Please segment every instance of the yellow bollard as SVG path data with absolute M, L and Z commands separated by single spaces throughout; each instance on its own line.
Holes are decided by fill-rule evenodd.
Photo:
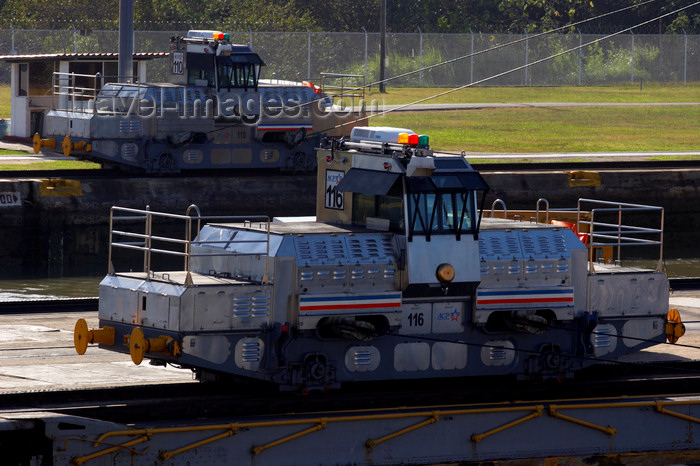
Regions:
M 35 133 L 32 140 L 33 149 L 35 154 L 38 154 L 42 148 L 46 148 L 55 149 L 56 145 L 56 140 L 53 138 L 42 139 L 38 133 Z
M 76 323 L 74 331 L 74 346 L 78 354 L 82 355 L 85 354 L 88 344 L 95 343 L 100 343 L 110 345 L 114 345 L 114 338 L 115 332 L 113 327 L 105 327 L 101 329 L 88 329 L 86 321 L 81 318 Z

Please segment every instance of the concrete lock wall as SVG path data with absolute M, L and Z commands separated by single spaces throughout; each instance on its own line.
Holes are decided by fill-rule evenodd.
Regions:
M 592 172 L 596 175 L 582 174 L 583 179 L 575 180 L 577 172 L 486 173 L 482 174 L 492 189 L 485 204 L 485 209 L 489 214 L 494 198 L 503 199 L 509 209 L 534 209 L 539 196 L 547 199 L 551 208 L 575 208 L 579 198 L 585 198 L 664 207 L 664 257 L 700 258 L 700 244 L 697 240 L 697 233 L 700 229 L 700 170 L 688 169 L 666 170 L 651 170 L 631 169 L 626 170 Z M 658 219 L 651 215 L 649 227 L 658 228 Z M 596 177 L 600 180 L 587 186 L 585 176 Z
M 113 205 L 141 209 L 148 207 L 153 211 L 166 212 L 184 215 L 189 204 L 198 204 L 202 215 L 258 215 L 281 216 L 308 215 L 313 213 L 315 205 L 315 177 L 270 175 L 223 178 L 150 178 L 116 179 L 85 178 L 78 180 L 42 180 L 0 181 L 0 234 L 4 238 L 0 242 L 0 279 L 34 276 L 71 276 L 97 274 L 107 272 L 107 252 L 110 209 Z M 171 225 L 161 225 L 158 232 L 184 237 L 184 222 L 176 222 Z
M 313 215 L 315 206 L 315 177 L 311 175 L 274 175 L 265 175 L 207 178 L 144 178 L 122 179 L 83 178 L 74 180 L 0 180 L 0 272 L 0 279 L 25 277 L 99 275 L 107 271 L 108 236 L 110 209 L 113 205 L 143 209 L 148 205 L 154 211 L 184 214 L 190 204 L 198 205 L 203 215 L 255 215 L 280 216 Z M 700 181 L 700 170 L 642 171 L 598 171 L 599 185 L 585 186 L 587 180 L 572 181 L 572 175 L 566 172 L 538 172 L 524 173 L 492 172 L 482 174 L 491 187 L 484 207 L 488 214 L 494 198 L 504 199 L 508 209 L 534 209 L 538 198 L 547 198 L 551 208 L 574 208 L 579 197 L 662 206 L 665 210 L 665 257 L 697 257 L 700 252 L 695 237 L 700 225 L 697 213 Z M 158 226 L 159 232 L 183 237 L 184 222 Z

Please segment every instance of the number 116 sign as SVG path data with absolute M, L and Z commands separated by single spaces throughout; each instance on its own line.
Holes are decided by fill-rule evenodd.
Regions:
M 325 208 L 344 210 L 344 193 L 338 190 L 337 186 L 342 179 L 344 174 L 344 171 L 332 170 L 326 170 Z

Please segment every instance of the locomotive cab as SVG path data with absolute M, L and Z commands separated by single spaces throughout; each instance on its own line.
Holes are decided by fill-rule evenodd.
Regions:
M 318 221 L 359 226 L 371 230 L 391 231 L 396 235 L 399 261 L 404 271 L 400 287 L 406 299 L 434 296 L 468 296 L 480 281 L 478 262 L 478 240 L 479 218 L 477 203 L 483 199 L 488 187 L 482 177 L 461 156 L 434 156 L 427 144 L 427 136 L 422 136 L 424 143 L 418 144 L 419 136 L 409 130 L 390 128 L 354 128 L 349 142 L 342 140 L 333 147 L 319 150 L 319 167 L 317 191 L 325 193 L 325 197 L 317 196 L 317 209 Z

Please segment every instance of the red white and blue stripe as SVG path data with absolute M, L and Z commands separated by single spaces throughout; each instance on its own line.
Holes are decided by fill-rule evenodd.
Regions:
M 300 129 L 311 130 L 313 129 L 313 125 L 310 123 L 306 124 L 300 123 L 291 124 L 277 123 L 274 124 L 270 123 L 260 123 L 257 127 L 258 131 L 296 131 Z
M 477 290 L 477 307 L 490 307 L 535 306 L 545 305 L 548 306 L 569 306 L 573 305 L 574 297 L 573 288 L 551 288 L 547 289 L 488 290 Z
M 306 295 L 300 296 L 299 310 L 304 316 L 321 315 L 346 314 L 355 312 L 359 310 L 364 311 L 385 311 L 393 309 L 398 310 L 401 308 L 401 293 L 378 293 L 366 295 Z

